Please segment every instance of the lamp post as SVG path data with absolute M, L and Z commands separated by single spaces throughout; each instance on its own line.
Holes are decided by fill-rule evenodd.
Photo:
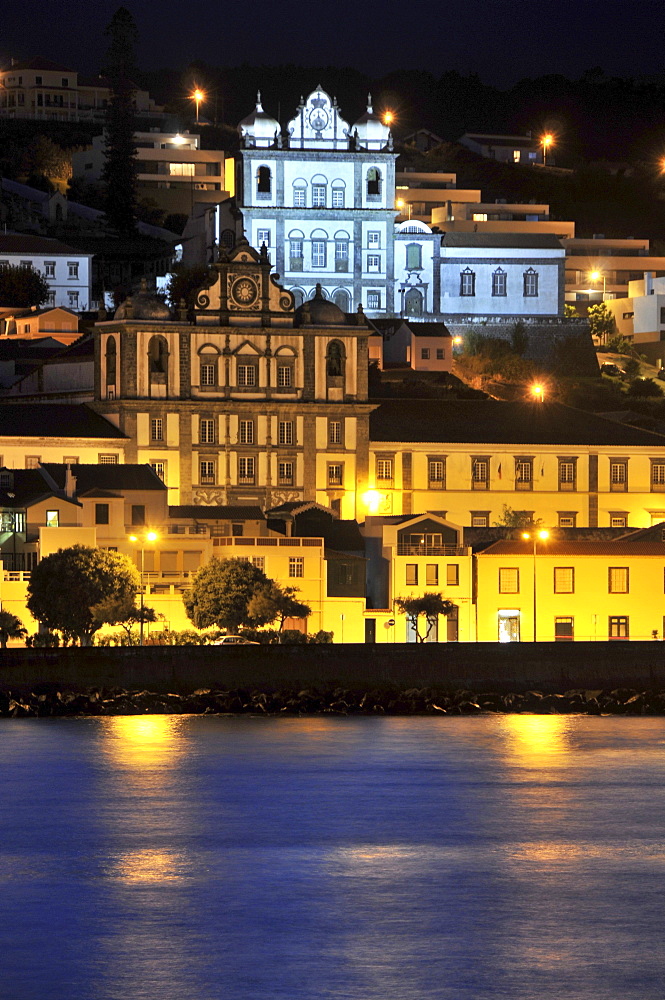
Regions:
M 531 393 L 534 398 L 538 401 L 542 403 L 544 400 L 544 387 L 540 384 L 534 384 L 531 388 Z
M 196 123 L 199 124 L 199 111 L 201 102 L 205 98 L 205 94 L 202 90 L 197 87 L 191 95 L 191 99 L 195 101 L 196 105 Z
M 153 531 L 149 531 L 141 538 L 136 535 L 129 536 L 129 540 L 134 543 L 141 543 L 140 554 L 141 552 L 140 573 L 140 601 L 139 605 L 140 611 L 140 646 L 144 646 L 144 622 L 143 618 L 144 602 L 144 566 L 145 542 L 155 542 L 158 538 L 158 534 Z
M 602 278 L 603 284 L 603 292 L 602 301 L 604 302 L 606 299 L 606 277 L 605 273 L 599 270 L 595 270 L 589 273 L 590 281 L 597 282 Z
M 546 166 L 547 164 L 547 154 L 548 150 L 553 143 L 554 138 L 552 134 L 548 133 L 543 136 L 541 141 L 543 149 L 543 165 Z
M 534 644 L 537 640 L 537 577 L 536 568 L 537 540 L 546 540 L 549 536 L 549 531 L 544 529 L 536 531 L 523 532 L 521 537 L 525 540 L 533 540 L 533 638 Z

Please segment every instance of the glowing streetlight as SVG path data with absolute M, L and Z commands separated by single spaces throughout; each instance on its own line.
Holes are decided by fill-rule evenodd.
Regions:
M 550 133 L 548 133 L 543 136 L 541 141 L 543 149 L 543 164 L 546 165 L 547 161 L 547 155 L 548 149 L 552 146 L 554 141 L 554 136 Z
M 129 536 L 129 540 L 135 544 L 140 543 L 141 545 L 140 594 L 140 645 L 144 646 L 144 618 L 143 614 L 144 608 L 144 565 L 145 543 L 153 543 L 157 541 L 159 537 L 156 531 L 148 531 L 141 537 L 133 534 Z
M 606 276 L 603 271 L 598 270 L 594 270 L 589 273 L 589 279 L 593 282 L 599 282 L 602 278 L 603 284 L 603 302 L 606 298 Z
M 386 126 L 390 126 L 394 123 L 395 117 L 393 111 L 386 111 L 383 117 L 383 121 Z
M 382 499 L 382 494 L 378 491 L 374 489 L 369 489 L 362 496 L 363 502 L 367 510 L 370 514 L 375 513 L 378 511 L 380 503 Z
M 407 203 L 404 199 L 400 198 L 395 200 L 395 206 L 399 211 L 400 215 L 407 214 L 408 219 L 411 220 L 412 206 L 411 202 Z
M 537 640 L 537 579 L 536 566 L 537 544 L 538 540 L 545 541 L 549 538 L 550 534 L 548 530 L 544 529 L 528 531 L 522 532 L 522 539 L 527 540 L 533 540 L 533 638 L 534 644 Z
M 535 384 L 531 386 L 531 393 L 534 398 L 542 403 L 544 400 L 544 386 L 540 384 Z
M 191 99 L 195 101 L 196 105 L 196 122 L 199 123 L 199 111 L 201 102 L 205 99 L 205 94 L 202 90 L 197 87 L 191 95 Z

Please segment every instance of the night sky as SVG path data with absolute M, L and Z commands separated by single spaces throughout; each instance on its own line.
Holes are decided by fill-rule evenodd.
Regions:
M 576 79 L 589 67 L 601 66 L 608 75 L 635 77 L 663 74 L 664 0 L 421 0 L 374 2 L 370 0 L 340 0 L 316 3 L 302 0 L 205 0 L 204 4 L 179 0 L 126 0 L 125 5 L 135 18 L 141 38 L 137 61 L 143 71 L 167 67 L 183 68 L 194 59 L 221 66 L 297 64 L 351 66 L 376 77 L 399 68 L 422 69 L 438 75 L 447 70 L 478 73 L 485 82 L 506 88 L 520 78 L 556 72 Z M 23 0 L 4 11 L 0 31 L 0 62 L 40 55 L 86 73 L 98 72 L 105 52 L 104 28 L 120 3 L 116 0 Z

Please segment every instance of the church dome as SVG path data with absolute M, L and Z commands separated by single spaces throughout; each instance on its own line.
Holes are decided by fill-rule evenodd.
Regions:
M 390 129 L 373 110 L 371 94 L 368 94 L 368 103 L 366 111 L 353 126 L 351 131 L 359 146 L 371 150 L 380 150 L 392 145 L 392 137 Z
M 126 298 L 115 312 L 114 319 L 156 320 L 170 320 L 171 316 L 169 308 L 163 300 L 148 290 L 146 280 L 142 279 L 139 292 Z
M 346 325 L 347 321 L 345 313 L 332 301 L 323 297 L 321 285 L 317 283 L 314 297 L 307 300 L 295 310 L 296 324 L 301 325 L 332 326 Z
M 249 147 L 269 147 L 274 144 L 276 137 L 280 132 L 280 124 L 263 110 L 261 102 L 261 95 L 260 90 L 257 94 L 256 109 L 238 124 L 239 134 Z

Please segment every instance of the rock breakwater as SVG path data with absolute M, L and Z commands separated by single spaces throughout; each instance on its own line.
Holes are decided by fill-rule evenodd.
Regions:
M 0 691 L 0 717 L 7 718 L 160 714 L 240 714 L 275 716 L 337 715 L 342 716 L 363 715 L 416 716 L 467 715 L 489 713 L 509 713 L 615 715 L 665 715 L 665 690 L 640 690 L 628 688 L 609 690 L 569 690 L 559 694 L 545 693 L 535 690 L 519 693 L 478 693 L 468 690 L 442 690 L 430 688 L 398 690 L 379 689 L 358 691 L 342 688 L 265 691 L 253 689 L 198 689 L 189 694 L 162 693 L 113 687 L 64 690 L 37 686 L 29 692 Z

